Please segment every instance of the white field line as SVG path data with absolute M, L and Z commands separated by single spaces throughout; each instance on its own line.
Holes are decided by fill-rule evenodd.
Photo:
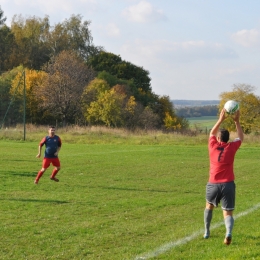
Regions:
M 136 257 L 135 260 L 144 260 L 156 257 L 172 249 L 177 246 L 183 245 L 196 238 L 203 235 L 204 231 L 204 229 L 202 229 L 200 230 L 195 232 L 189 236 L 183 238 L 176 241 L 173 241 L 165 244 L 155 249 L 155 250 Z M 243 216 L 245 216 L 255 211 L 260 208 L 260 203 L 253 207 L 234 216 L 234 219 L 237 219 Z M 218 228 L 223 225 L 224 225 L 224 221 L 222 221 L 210 226 L 212 227 L 209 229 L 212 230 Z

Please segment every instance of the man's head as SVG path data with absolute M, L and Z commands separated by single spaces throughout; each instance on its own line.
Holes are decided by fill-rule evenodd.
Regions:
M 222 142 L 226 142 L 226 144 L 229 140 L 229 135 L 230 135 L 228 130 L 224 129 L 220 129 L 218 133 L 217 140 L 218 138 L 218 141 Z
M 49 130 L 48 133 L 49 131 L 49 136 L 54 136 L 55 134 L 55 126 L 49 126 Z

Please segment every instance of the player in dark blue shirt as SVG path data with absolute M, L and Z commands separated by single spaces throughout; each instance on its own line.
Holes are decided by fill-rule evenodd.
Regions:
M 44 157 L 41 170 L 39 171 L 36 178 L 34 182 L 36 184 L 38 184 L 39 180 L 43 174 L 51 164 L 55 167 L 52 172 L 50 179 L 57 182 L 60 181 L 55 177 L 58 172 L 60 169 L 60 162 L 58 156 L 59 150 L 60 152 L 62 142 L 59 136 L 55 135 L 55 128 L 54 126 L 50 126 L 48 131 L 49 135 L 43 138 L 40 143 L 39 146 L 39 151 L 36 157 L 39 158 L 41 157 L 41 151 L 44 144 L 45 146 L 45 150 Z

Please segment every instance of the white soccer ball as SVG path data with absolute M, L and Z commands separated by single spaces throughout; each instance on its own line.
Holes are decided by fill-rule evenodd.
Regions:
M 224 106 L 224 110 L 225 109 L 227 114 L 233 114 L 237 111 L 239 110 L 239 103 L 233 100 L 230 100 L 226 102 Z

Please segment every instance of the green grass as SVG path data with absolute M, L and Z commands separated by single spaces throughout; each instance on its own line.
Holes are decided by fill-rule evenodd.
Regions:
M 150 252 L 154 255 L 155 250 L 169 243 L 174 243 L 197 232 L 200 234 L 189 241 L 162 251 L 153 259 L 260 259 L 259 238 L 260 229 L 259 224 L 260 210 L 256 210 L 235 220 L 232 244 L 228 247 L 223 245 L 225 231 L 224 224 L 212 231 L 212 237 L 207 240 L 202 239 L 203 221 L 203 214 L 205 203 L 205 187 L 208 177 L 208 166 L 207 137 L 197 137 L 167 136 L 157 134 L 140 136 L 125 136 L 121 133 L 115 134 L 103 133 L 103 141 L 94 142 L 98 134 L 70 134 L 62 131 L 58 132 L 63 141 L 60 157 L 62 168 L 58 176 L 60 182 L 56 183 L 49 180 L 51 169 L 46 170 L 38 185 L 32 184 L 42 161 L 36 158 L 38 144 L 44 133 L 30 134 L 27 142 L 1 138 L 0 143 L 0 196 L 1 200 L 0 231 L 0 259 L 33 259 L 37 260 L 54 259 L 135 259 Z M 259 143 L 246 142 L 238 152 L 235 164 L 237 195 L 235 215 L 249 210 L 259 203 L 258 199 L 260 182 L 258 175 L 259 167 Z M 222 222 L 222 212 L 220 208 L 214 211 L 212 224 Z
M 192 129 L 196 128 L 200 128 L 204 130 L 205 129 L 211 129 L 214 125 L 218 117 L 214 116 L 204 116 L 202 117 L 194 117 L 188 118 L 188 120 Z

